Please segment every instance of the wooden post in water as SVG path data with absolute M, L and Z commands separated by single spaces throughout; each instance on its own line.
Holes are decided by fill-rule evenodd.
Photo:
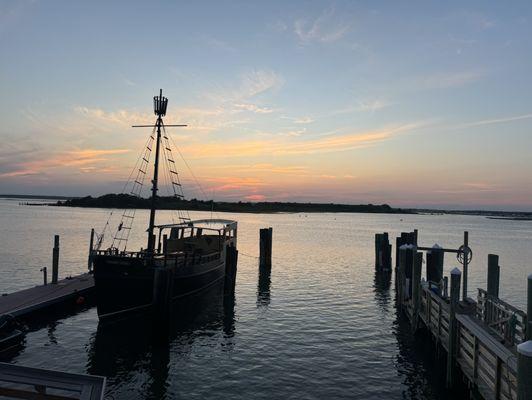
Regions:
M 517 372 L 518 400 L 532 400 L 532 341 L 528 341 L 524 342 L 517 346 L 518 359 L 517 368 Z
M 468 289 L 467 285 L 468 279 L 468 264 L 469 248 L 468 231 L 464 231 L 464 249 L 463 278 L 463 292 L 462 297 L 463 301 L 467 301 L 467 295 Z
M 456 344 L 457 322 L 455 317 L 456 309 L 458 305 L 460 296 L 460 286 L 461 272 L 458 268 L 454 268 L 451 272 L 450 306 L 449 327 L 447 365 L 447 369 L 446 384 L 448 388 L 452 388 L 454 383 L 454 370 L 456 354 Z
M 487 293 L 495 298 L 499 298 L 499 279 L 500 275 L 499 256 L 494 254 L 488 254 L 488 264 L 487 287 Z
M 225 294 L 233 294 L 235 289 L 236 283 L 237 268 L 238 256 L 238 250 L 233 246 L 227 246 L 226 249 L 225 277 L 224 286 L 224 290 Z
M 378 272 L 381 268 L 381 264 L 382 266 L 381 259 L 382 255 L 381 254 L 381 246 L 382 238 L 383 234 L 375 234 L 375 268 Z
M 166 324 L 170 321 L 172 308 L 174 276 L 174 269 L 171 267 L 158 267 L 154 269 L 153 295 L 152 304 L 154 316 L 155 316 L 157 323 Z
M 406 245 L 406 252 L 405 263 L 403 269 L 404 278 L 406 293 L 406 298 L 411 300 L 413 293 L 413 272 L 415 261 L 416 248 L 414 244 L 409 244 L 411 245 Z
M 271 227 L 260 229 L 260 258 L 259 265 L 262 269 L 262 267 L 271 268 L 272 250 L 272 228 Z
M 401 312 L 404 298 L 404 267 L 406 263 L 406 245 L 402 245 L 398 250 L 398 262 L 396 268 L 396 281 L 397 299 L 397 303 L 399 311 Z
M 54 238 L 53 256 L 52 263 L 52 279 L 51 283 L 53 284 L 57 284 L 58 280 L 59 258 L 60 249 L 59 246 L 59 235 L 55 235 Z
M 418 328 L 419 308 L 421 299 L 420 295 L 421 291 L 421 274 L 423 258 L 423 253 L 417 251 L 414 256 L 413 273 L 412 278 L 413 316 L 413 331 L 416 332 Z
M 46 286 L 47 284 L 47 267 L 44 267 L 39 270 L 42 272 L 43 272 L 43 285 Z
M 415 247 L 411 244 L 404 244 L 399 249 L 399 262 L 396 274 L 396 283 L 398 298 L 398 305 L 401 310 L 404 300 L 410 298 L 412 294 L 412 274 L 414 261 Z M 409 285 L 406 285 L 408 281 Z
M 92 266 L 93 260 L 92 262 L 93 257 L 93 253 L 94 239 L 95 231 L 93 227 L 91 230 L 89 247 L 88 260 L 88 270 L 90 271 L 92 270 Z
M 442 248 L 438 244 L 434 244 L 431 250 L 427 251 L 426 262 L 426 276 L 430 286 L 432 287 L 438 285 L 440 295 L 443 289 L 441 286 L 441 282 L 443 278 L 444 252 Z
M 391 246 L 389 243 L 389 238 L 387 232 L 380 234 L 375 234 L 375 269 L 378 271 L 391 271 Z
M 167 234 L 163 234 L 162 245 L 163 250 L 163 254 L 166 254 L 167 252 L 167 244 L 168 236 Z
M 532 340 L 532 274 L 530 274 L 527 280 L 528 284 L 527 289 L 527 319 L 526 334 L 526 338 L 528 341 Z
M 399 267 L 399 263 L 400 255 L 399 250 L 403 243 L 402 244 L 402 239 L 401 237 L 397 237 L 396 239 L 396 243 L 395 262 L 395 266 L 396 272 L 397 274 L 397 270 Z

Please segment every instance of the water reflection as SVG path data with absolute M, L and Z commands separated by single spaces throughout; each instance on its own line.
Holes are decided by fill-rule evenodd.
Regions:
M 54 321 L 50 323 L 47 328 L 47 334 L 51 344 L 56 344 L 58 343 L 56 335 L 57 325 L 58 327 L 58 322 L 56 321 Z
M 383 313 L 388 313 L 391 299 L 390 291 L 391 283 L 391 272 L 390 271 L 386 272 L 375 272 L 374 283 L 375 300 L 377 305 L 380 307 Z
M 223 320 L 223 330 L 226 338 L 231 338 L 234 336 L 235 328 L 235 296 L 234 291 L 224 295 L 223 306 L 223 313 L 224 311 Z
M 445 386 L 446 365 L 443 356 L 446 352 L 440 352 L 437 345 L 433 343 L 429 334 L 422 330 L 414 334 L 407 318 L 394 307 L 395 303 L 390 292 L 391 284 L 391 272 L 375 272 L 374 281 L 374 292 L 375 302 L 379 307 L 384 315 L 393 318 L 392 325 L 392 333 L 395 338 L 398 350 L 394 359 L 394 366 L 403 383 L 403 390 L 402 397 L 408 399 L 431 399 L 435 400 L 457 398 L 467 398 L 467 388 L 458 385 L 453 392 L 448 391 Z
M 106 376 L 109 380 L 109 394 L 121 389 L 125 384 L 129 384 L 140 376 L 144 376 L 142 387 L 126 396 L 130 398 L 134 397 L 160 399 L 169 397 L 167 390 L 169 386 L 169 371 L 172 357 L 186 357 L 192 352 L 195 341 L 205 336 L 212 338 L 221 333 L 221 341 L 208 341 L 211 346 L 223 346 L 224 350 L 231 350 L 233 346 L 232 339 L 235 329 L 234 307 L 235 303 L 234 294 L 224 296 L 223 283 L 211 288 L 207 291 L 174 304 L 171 324 L 166 328 L 156 324 L 153 318 L 148 314 L 109 323 L 99 323 L 88 350 L 87 373 Z M 122 392 L 119 397 L 127 395 Z
M 257 307 L 267 307 L 270 303 L 270 297 L 271 275 L 271 268 L 263 267 L 259 269 L 259 273 L 257 291 Z
M 446 390 L 445 385 L 445 360 L 442 358 L 438 358 L 437 346 L 432 342 L 430 336 L 423 331 L 413 334 L 409 323 L 404 316 L 397 314 L 397 318 L 394 322 L 393 327 L 393 333 L 397 340 L 398 350 L 394 363 L 398 373 L 402 378 L 405 388 L 403 393 L 403 397 L 413 399 L 421 398 L 426 399 L 438 399 L 467 398 L 467 392 L 460 388 L 453 394 Z

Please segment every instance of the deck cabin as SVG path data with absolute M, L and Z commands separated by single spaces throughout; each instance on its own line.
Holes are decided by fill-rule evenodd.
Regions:
M 232 220 L 218 219 L 203 219 L 175 224 L 157 225 L 158 233 L 158 253 L 169 255 L 179 253 L 185 253 L 206 254 L 223 252 L 226 245 L 237 247 L 237 222 Z

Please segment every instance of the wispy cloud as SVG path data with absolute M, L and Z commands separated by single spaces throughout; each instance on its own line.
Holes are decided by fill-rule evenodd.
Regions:
M 294 119 L 293 122 L 297 124 L 309 124 L 315 121 L 314 120 L 314 119 L 308 116 L 304 116 L 306 117 L 302 117 Z
M 232 141 L 190 144 L 184 148 L 187 154 L 194 158 L 209 157 L 244 157 L 262 155 L 281 155 L 312 154 L 344 151 L 371 146 L 390 139 L 399 134 L 418 128 L 421 124 L 406 124 L 376 131 L 346 134 L 332 134 L 312 139 L 301 140 L 296 137 L 275 135 L 272 139 L 258 140 L 232 140 Z
M 132 112 L 127 110 L 107 111 L 101 108 L 91 108 L 83 106 L 75 106 L 73 111 L 81 116 L 90 119 L 96 120 L 100 122 L 104 122 L 115 125 L 120 125 L 126 127 L 128 127 L 133 124 L 140 123 L 144 123 L 153 119 L 151 114 L 147 113 Z
M 362 112 L 374 112 L 378 110 L 382 109 L 391 105 L 393 103 L 377 99 L 373 100 L 367 101 L 359 101 L 358 106 L 357 105 L 356 110 Z
M 463 124 L 458 126 L 458 128 L 464 128 L 480 126 L 495 124 L 499 124 L 504 123 L 516 121 L 528 119 L 532 119 L 532 114 L 526 114 L 522 115 L 493 119 L 487 119 Z
M 259 114 L 268 114 L 273 112 L 274 110 L 270 108 L 266 107 L 261 107 L 257 105 L 254 104 L 238 103 L 234 105 L 238 110 L 243 110 Z
M 265 173 L 269 174 L 272 173 L 282 175 L 295 175 L 299 176 L 308 174 L 308 167 L 305 166 L 295 165 L 282 166 L 269 163 L 260 163 L 256 164 L 229 164 L 221 166 L 217 166 L 216 169 L 229 170 L 240 173 L 242 172 Z
M 235 85 L 231 85 L 219 86 L 205 93 L 201 97 L 220 105 L 225 104 L 232 104 L 240 102 L 244 103 L 248 100 L 271 90 L 281 87 L 285 80 L 278 74 L 272 70 L 266 69 L 254 69 L 241 74 L 239 78 L 239 82 Z
M 266 196 L 261 194 L 251 194 L 253 195 L 249 195 L 245 196 L 245 199 L 249 201 L 262 201 L 266 200 Z
M 438 73 L 414 79 L 411 85 L 415 88 L 424 89 L 443 89 L 457 87 L 461 87 L 476 81 L 485 76 L 485 72 L 479 71 L 459 71 L 461 72 L 443 73 Z
M 486 193 L 497 192 L 502 189 L 496 185 L 485 182 L 464 182 L 466 183 L 457 184 L 450 188 L 438 189 L 434 191 L 435 193 L 450 194 L 465 194 Z
M 390 106 L 394 104 L 394 103 L 381 99 L 371 99 L 369 100 L 361 100 L 357 102 L 357 104 L 344 107 L 332 110 L 327 113 L 322 116 L 324 117 L 328 117 L 346 114 L 355 113 L 372 113 Z
M 52 169 L 59 168 L 83 168 L 85 173 L 91 164 L 97 164 L 108 160 L 108 156 L 112 156 L 127 153 L 131 150 L 127 149 L 115 149 L 109 150 L 87 149 L 75 150 L 62 152 L 55 154 L 50 154 L 37 160 L 31 160 L 19 162 L 13 159 L 11 164 L 5 166 L 10 170 L 0 173 L 0 178 L 7 178 L 21 176 L 35 175 L 45 173 Z
M 342 21 L 335 15 L 335 11 L 331 7 L 331 9 L 324 11 L 320 16 L 313 20 L 303 19 L 299 19 L 294 22 L 294 32 L 300 41 L 303 43 L 315 42 L 328 43 L 337 41 L 345 36 L 350 29 L 350 25 Z

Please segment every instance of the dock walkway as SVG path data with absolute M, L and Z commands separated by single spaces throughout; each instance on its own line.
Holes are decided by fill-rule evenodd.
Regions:
M 468 266 L 473 254 L 468 245 L 468 232 L 464 232 L 464 244 L 457 249 L 443 248 L 437 245 L 430 247 L 418 246 L 418 231 L 402 233 L 397 239 L 395 279 L 397 306 L 399 313 L 406 315 L 414 333 L 421 329 L 428 331 L 440 349 L 446 353 L 446 385 L 450 390 L 461 377 L 466 382 L 474 398 L 501 400 L 532 400 L 532 274 L 527 278 L 527 313 L 499 298 L 500 265 L 498 255 L 488 254 L 487 290 L 478 287 L 476 299 L 468 297 L 467 284 Z M 376 234 L 376 273 L 390 272 L 388 266 L 380 262 L 384 254 L 389 265 L 389 247 L 387 234 Z M 457 254 L 457 260 L 461 268 L 454 268 L 448 276 L 443 277 L 444 253 Z M 426 274 L 422 280 L 423 252 L 426 252 Z
M 80 296 L 89 294 L 94 288 L 94 280 L 92 274 L 85 273 L 77 276 L 64 279 L 59 281 L 55 284 L 50 284 L 37 286 L 16 292 L 0 296 L 0 315 L 5 314 L 9 314 L 18 317 L 62 303 L 70 301 L 76 301 Z

